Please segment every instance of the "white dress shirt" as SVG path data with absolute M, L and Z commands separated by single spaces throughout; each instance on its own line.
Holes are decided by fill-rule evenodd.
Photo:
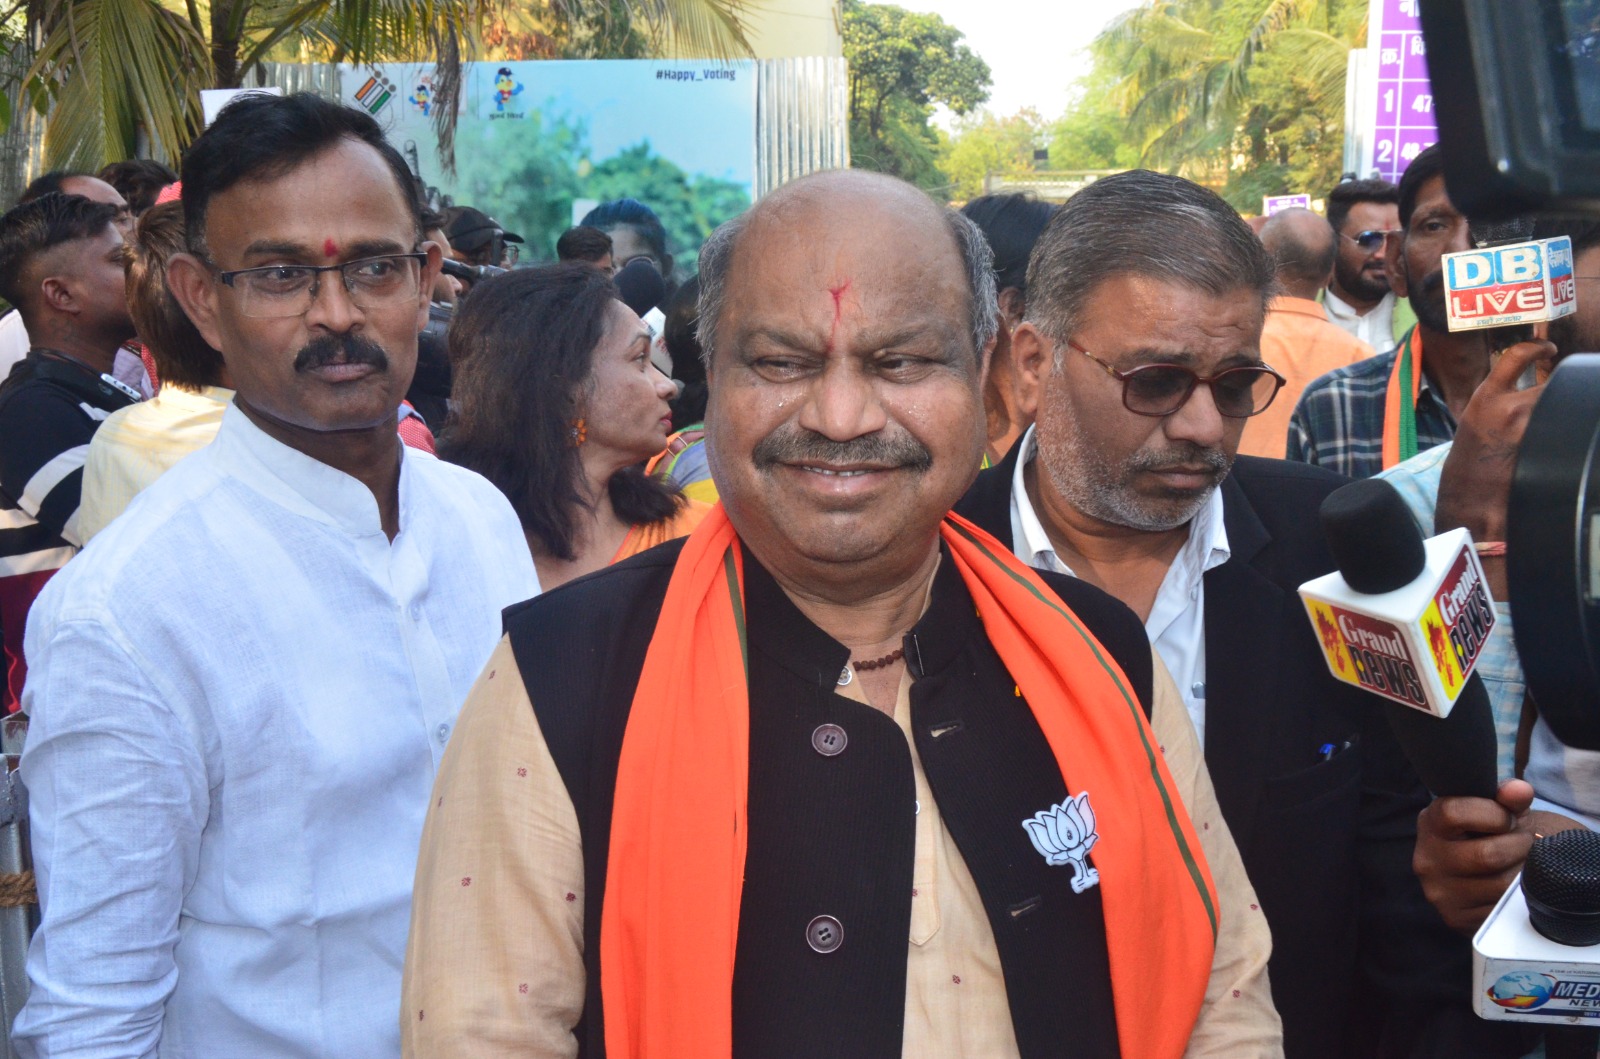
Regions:
M 25 357 L 31 345 L 31 341 L 19 312 L 13 309 L 0 317 L 0 382 L 10 374 L 11 369 Z
M 1393 315 L 1396 303 L 1396 295 L 1391 291 L 1371 310 L 1363 315 L 1336 295 L 1328 288 L 1323 295 L 1323 309 L 1330 322 L 1367 344 L 1380 354 L 1395 348 L 1396 338 L 1393 332 Z
M 1145 623 L 1147 636 L 1176 683 L 1195 728 L 1202 749 L 1205 744 L 1205 680 L 1204 573 L 1226 562 L 1231 554 L 1225 528 L 1221 491 L 1217 488 L 1189 524 L 1189 536 L 1167 570 Z M 1076 577 L 1058 556 L 1025 490 L 1024 471 L 1037 454 L 1036 428 L 1031 426 L 1017 443 L 1021 447 L 1012 485 L 1010 510 L 1013 550 L 1019 559 L 1036 568 Z
M 49 584 L 33 607 L 25 643 L 31 668 L 22 701 L 32 723 L 20 770 L 31 795 L 32 840 L 43 920 L 28 953 L 31 996 L 14 1024 L 22 1056 L 358 1059 L 399 1054 L 398 1005 L 416 853 L 433 779 L 463 699 L 500 636 L 500 608 L 537 593 L 537 579 L 521 527 L 504 496 L 477 475 L 404 447 L 399 485 L 399 534 L 390 542 L 367 486 L 272 439 L 231 406 L 216 439 L 158 480 Z

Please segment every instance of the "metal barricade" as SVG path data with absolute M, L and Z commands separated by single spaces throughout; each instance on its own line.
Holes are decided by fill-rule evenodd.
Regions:
M 4 1021 L 4 1059 L 16 1059 L 10 1038 L 10 1028 L 27 997 L 28 987 L 25 965 L 29 941 L 40 920 L 28 841 L 27 796 L 17 771 L 27 727 L 26 716 L 14 715 L 0 722 L 0 748 L 4 754 L 4 772 L 0 784 L 0 1015 Z

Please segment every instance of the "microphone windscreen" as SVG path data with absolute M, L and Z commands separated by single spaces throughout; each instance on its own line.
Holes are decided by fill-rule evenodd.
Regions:
M 1386 715 L 1398 743 L 1426 787 L 1436 796 L 1468 796 L 1493 799 L 1499 786 L 1496 771 L 1497 744 L 1489 698 L 1481 677 L 1473 673 L 1447 717 L 1441 718 L 1396 702 L 1385 700 Z
M 1469 232 L 1475 246 L 1481 248 L 1512 244 L 1530 241 L 1534 238 L 1535 226 L 1534 218 L 1524 215 L 1501 220 L 1487 221 L 1479 219 L 1469 219 Z
M 1422 537 L 1413 516 L 1397 490 L 1385 480 L 1367 479 L 1347 484 L 1329 494 L 1321 504 L 1320 515 L 1328 545 L 1341 575 L 1352 590 L 1365 594 L 1387 593 L 1413 582 L 1424 569 L 1426 558 Z
M 1563 945 L 1586 946 L 1600 943 L 1600 833 L 1580 829 L 1561 832 L 1534 840 L 1523 870 L 1522 885 L 1532 925 L 1544 937 Z
M 614 280 L 623 302 L 638 315 L 642 317 L 656 307 L 664 298 L 666 291 L 664 278 L 651 260 L 640 258 L 628 264 L 615 275 Z

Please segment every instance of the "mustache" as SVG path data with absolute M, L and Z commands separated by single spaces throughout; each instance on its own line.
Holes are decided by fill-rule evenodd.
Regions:
M 882 431 L 841 442 L 802 428 L 784 428 L 767 435 L 752 448 L 752 460 L 758 469 L 766 470 L 777 464 L 806 462 L 845 465 L 860 463 L 925 471 L 931 467 L 932 457 L 927 448 L 910 434 L 901 430 L 891 434 Z
M 381 371 L 387 371 L 389 367 L 387 354 L 376 342 L 357 334 L 348 332 L 341 334 L 326 334 L 315 339 L 300 349 L 296 355 L 293 367 L 297 374 L 333 364 L 369 364 Z
M 1157 472 L 1175 470 L 1203 465 L 1215 472 L 1219 480 L 1230 470 L 1232 461 L 1223 451 L 1204 447 L 1191 442 L 1186 442 L 1178 447 L 1162 451 L 1136 454 L 1130 461 L 1130 469 L 1139 472 L 1150 471 Z

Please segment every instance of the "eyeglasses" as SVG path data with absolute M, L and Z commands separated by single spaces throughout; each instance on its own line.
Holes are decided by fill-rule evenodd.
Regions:
M 1123 406 L 1136 414 L 1152 417 L 1165 417 L 1181 409 L 1200 383 L 1210 387 L 1214 404 L 1221 415 L 1232 418 L 1248 418 L 1267 410 L 1286 379 L 1267 365 L 1244 365 L 1226 369 L 1211 376 L 1201 376 L 1187 368 L 1168 364 L 1148 364 L 1124 372 L 1103 361 L 1069 339 L 1066 345 L 1093 361 L 1123 385 Z
M 1382 230 L 1374 229 L 1361 231 L 1354 236 L 1340 235 L 1356 243 L 1362 249 L 1370 253 L 1383 245 L 1388 235 L 1400 233 L 1401 229 Z
M 240 294 L 240 310 L 246 317 L 262 319 L 298 317 L 309 311 L 315 302 L 323 273 L 338 271 L 352 303 L 363 310 L 379 310 L 399 305 L 418 296 L 420 271 L 428 256 L 424 251 L 363 258 L 335 265 L 277 265 L 239 270 L 216 272 L 220 281 Z

